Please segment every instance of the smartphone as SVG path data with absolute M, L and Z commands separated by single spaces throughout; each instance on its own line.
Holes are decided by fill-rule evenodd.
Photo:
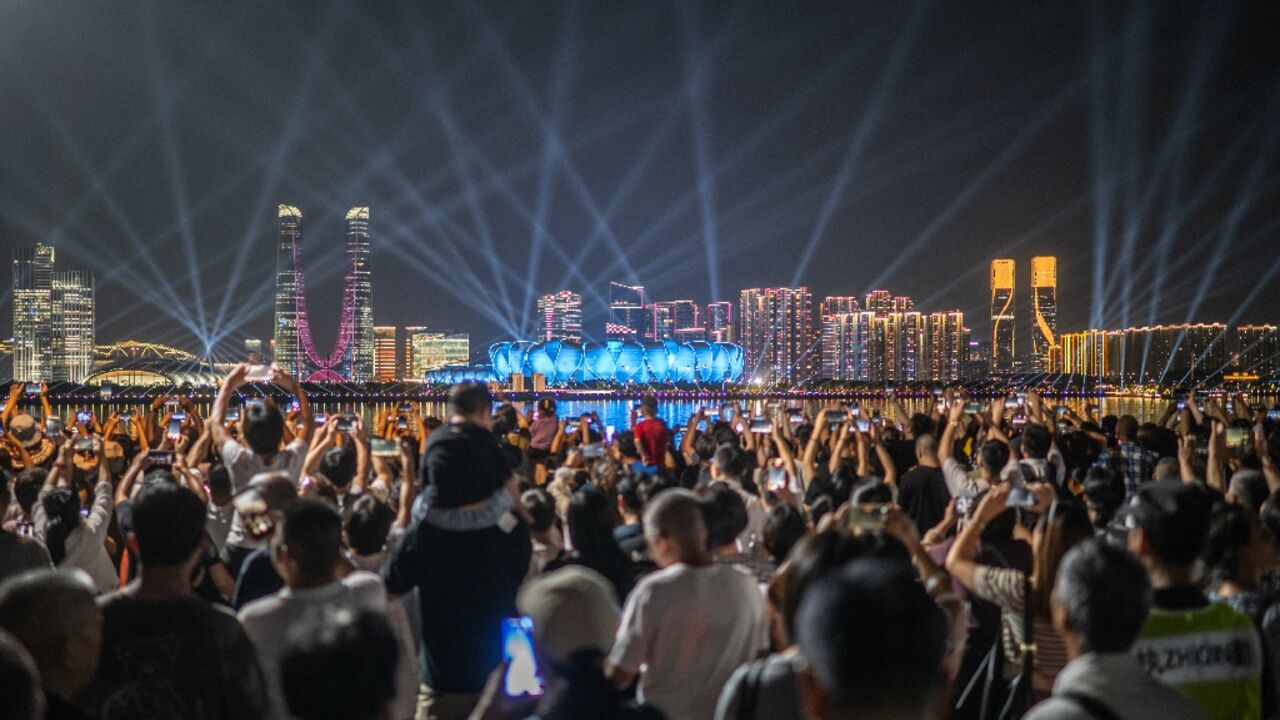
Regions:
M 602 443 L 590 443 L 582 446 L 582 454 L 584 458 L 599 458 L 605 456 L 606 446 Z
M 865 433 L 869 433 L 871 428 L 871 421 L 864 418 L 858 418 L 856 421 L 856 427 L 858 432 Z
M 1027 416 L 1020 414 L 1013 416 L 1011 420 L 1012 427 L 1019 428 L 1025 426 L 1027 422 Z
M 758 417 L 752 420 L 749 428 L 750 432 L 766 434 L 773 432 L 773 421 L 766 418 Z
M 702 410 L 703 415 L 709 419 L 712 420 L 719 418 L 720 414 L 719 408 L 713 407 L 703 407 Z
M 859 503 L 851 506 L 849 518 L 849 527 L 856 530 L 871 531 L 883 529 L 886 520 L 890 505 L 886 503 Z
M 613 425 L 607 425 L 605 429 L 605 442 L 611 444 L 617 428 Z
M 534 645 L 532 620 L 526 616 L 503 619 L 501 631 L 502 654 L 506 669 L 503 680 L 503 690 L 506 695 L 512 697 L 541 696 L 545 691 L 545 682 L 538 666 Z
M 1021 404 L 1017 398 L 1008 398 L 1005 400 L 1004 407 L 1007 409 L 1015 409 L 1020 408 Z
M 299 400 L 295 397 L 291 397 L 288 405 L 287 410 L 291 412 L 299 410 Z
M 1267 411 L 1267 420 L 1274 422 L 1280 422 L 1280 408 L 1275 408 Z
M 405 430 L 409 427 L 407 418 L 403 416 L 399 416 L 396 423 L 397 429 L 401 430 Z
M 787 481 L 787 474 L 784 467 L 783 461 L 779 459 L 774 459 L 770 464 L 768 468 L 767 485 L 768 492 L 775 494 L 782 491 L 786 487 Z
M 847 414 L 845 410 L 839 409 L 825 411 L 825 419 L 828 424 L 837 424 L 844 423 L 847 418 Z
M 97 449 L 97 445 L 96 440 L 91 437 L 77 437 L 73 443 L 73 450 L 80 452 L 91 452 Z
M 849 403 L 849 416 L 855 418 L 860 416 L 860 406 L 857 402 Z
M 1023 392 L 1015 393 L 1015 398 L 1019 406 L 1025 405 L 1027 397 L 1027 393 Z
M 946 415 L 947 407 L 945 402 L 940 401 L 935 404 L 935 413 L 939 415 Z
M 356 418 L 350 414 L 342 414 L 335 424 L 336 430 L 343 432 L 352 432 L 356 427 Z
M 82 518 L 86 518 L 87 519 L 90 515 L 91 511 L 91 507 L 82 507 L 80 510 L 80 514 Z
M 100 398 L 104 400 L 110 400 L 113 396 L 113 388 L 109 387 L 102 387 L 99 392 Z
M 974 498 L 971 496 L 958 496 L 955 501 L 955 508 L 957 513 L 965 516 L 969 515 L 974 507 Z
M 147 455 L 150 465 L 158 465 L 167 466 L 172 465 L 175 456 L 174 452 L 170 451 L 150 450 Z
M 125 410 L 118 413 L 118 419 L 125 422 L 131 421 L 133 417 L 133 411 Z
M 61 435 L 64 431 L 64 423 L 60 419 L 51 417 L 46 419 L 45 426 L 46 435 L 51 436 Z
M 397 441 L 380 438 L 373 438 L 370 442 L 370 448 L 372 456 L 381 457 L 398 457 L 400 453 Z
M 1020 474 L 1016 473 L 1014 477 L 1010 479 L 1011 489 L 1010 493 L 1006 501 L 1006 508 L 1029 508 L 1034 507 L 1037 503 L 1037 499 L 1034 493 L 1027 487 Z
M 1228 448 L 1234 450 L 1244 448 L 1250 439 L 1251 430 L 1246 428 L 1226 428 L 1226 444 Z
M 183 411 L 178 410 L 172 413 L 172 419 L 181 422 L 187 420 L 187 414 Z
M 87 424 L 91 421 L 93 416 L 92 412 L 83 410 L 76 413 L 76 419 L 79 424 Z
M 41 384 L 37 383 L 27 383 L 25 387 L 25 394 L 29 396 L 38 396 L 41 391 Z
M 227 408 L 224 418 L 227 421 L 239 421 L 241 417 L 241 410 L 239 406 Z
M 578 422 L 567 422 L 565 426 L 565 431 L 564 431 L 566 435 L 575 435 L 579 433 L 579 426 Z
M 1184 399 L 1178 399 L 1176 403 L 1177 410 L 1181 412 L 1186 409 L 1186 403 Z
M 414 409 L 414 405 L 411 403 L 403 403 L 398 406 L 398 412 L 403 413 L 411 413 Z
M 1064 405 L 1055 405 L 1053 408 L 1053 412 L 1057 418 L 1061 418 L 1065 416 L 1069 410 L 1068 406 Z
M 313 420 L 316 425 L 321 425 L 327 422 L 328 417 L 327 413 L 322 412 L 318 412 L 313 415 Z
M 249 382 L 265 382 L 270 380 L 272 376 L 272 366 L 268 365 L 249 365 L 245 379 Z
M 972 415 L 980 414 L 982 411 L 982 404 L 979 402 L 970 402 L 965 405 L 964 412 L 965 414 Z
M 166 436 L 167 434 L 168 439 L 177 441 L 181 434 L 181 421 L 176 418 L 171 418 L 168 426 Z

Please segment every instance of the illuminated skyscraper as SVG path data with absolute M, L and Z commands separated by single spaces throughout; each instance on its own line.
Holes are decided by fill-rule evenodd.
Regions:
M 403 341 L 403 354 L 398 365 L 401 379 L 420 381 L 422 377 L 420 373 L 416 375 L 413 373 L 414 367 L 414 345 L 416 336 L 428 332 L 428 328 L 424 326 L 408 326 L 404 328 Z
M 819 317 L 825 317 L 829 315 L 839 315 L 859 312 L 860 306 L 858 298 L 853 296 L 828 296 L 819 304 Z
M 963 313 L 959 310 L 929 313 L 924 333 L 925 349 L 921 356 L 927 358 L 927 362 L 922 362 L 920 379 L 943 383 L 955 381 L 962 378 L 966 352 L 965 334 Z
M 644 286 L 632 286 L 610 281 L 609 293 L 610 297 L 610 316 L 605 334 L 607 339 L 644 339 L 646 335 L 652 333 L 651 329 L 646 327 L 646 301 Z
M 1015 261 L 1011 259 L 997 259 L 992 261 L 990 275 L 991 305 L 991 370 L 995 373 L 1013 372 L 1016 358 L 1014 313 Z
M 650 305 L 650 313 L 653 320 L 653 339 L 658 341 L 674 339 L 675 323 L 674 307 L 669 303 L 660 302 Z
M 378 382 L 392 382 L 400 379 L 402 372 L 397 363 L 397 328 L 393 326 L 374 326 L 374 335 L 373 379 Z
M 278 208 L 278 222 L 279 226 L 276 265 L 276 283 L 274 325 L 274 362 L 282 369 L 296 377 L 303 377 L 304 354 L 299 341 L 297 300 L 298 288 L 298 273 L 296 265 L 296 256 L 302 241 L 302 213 L 297 207 L 280 204 Z
M 1031 344 L 1033 368 L 1050 373 L 1058 368 L 1055 359 L 1059 352 L 1057 341 L 1057 304 L 1056 297 L 1057 275 L 1057 257 L 1047 256 L 1032 257 L 1031 266 L 1032 309 L 1034 316 L 1034 325 L 1031 335 Z
M 468 363 L 470 356 L 469 334 L 434 332 L 419 332 L 412 335 L 412 360 L 408 378 L 414 380 L 422 380 L 426 372 L 448 366 Z
M 51 283 L 51 334 L 52 364 L 48 380 L 81 382 L 92 373 L 95 342 L 95 320 L 94 277 L 92 273 L 79 271 L 53 272 Z
M 1262 378 L 1272 378 L 1280 374 L 1280 333 L 1275 325 L 1242 325 L 1237 328 L 1237 340 L 1236 369 L 1241 372 L 1255 374 Z
M 741 344 L 744 350 L 745 367 L 744 376 L 750 380 L 759 379 L 765 383 L 793 383 L 811 379 L 820 368 L 812 317 L 812 295 L 806 287 L 793 288 L 744 289 L 741 294 L 738 329 Z
M 655 340 L 675 340 L 684 342 L 705 340 L 706 333 L 700 322 L 699 306 L 691 300 L 675 300 L 654 303 L 652 309 L 655 331 Z
M 709 340 L 715 342 L 733 342 L 735 337 L 733 321 L 733 310 L 732 303 L 725 301 L 720 301 L 707 304 L 704 323 Z
M 894 298 L 887 290 L 874 290 L 866 295 L 863 304 L 863 309 L 874 313 L 878 315 L 884 315 L 894 310 Z
M 542 340 L 560 339 L 582 340 L 582 298 L 580 294 L 567 290 L 542 296 L 538 301 L 538 310 Z
M 346 214 L 347 257 L 351 276 L 349 283 L 352 292 L 353 308 L 351 381 L 366 382 L 372 380 L 374 375 L 375 335 L 373 320 L 370 256 L 369 207 L 353 207 Z
M 53 246 L 41 244 L 15 247 L 13 254 L 13 375 L 15 380 L 29 382 L 47 379 L 53 361 L 51 320 L 52 308 L 52 282 L 55 253 Z

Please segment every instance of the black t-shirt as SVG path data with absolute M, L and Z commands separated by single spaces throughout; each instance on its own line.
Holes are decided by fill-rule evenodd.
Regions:
M 943 474 L 939 468 L 917 466 L 903 475 L 899 482 L 899 490 L 898 503 L 915 523 L 920 533 L 924 533 L 939 523 L 944 516 L 950 497 Z
M 509 514 L 500 525 L 472 531 L 442 530 L 423 520 L 411 527 L 382 572 L 389 592 L 402 595 L 419 586 L 422 638 L 422 681 L 440 693 L 476 694 L 482 691 L 488 676 L 501 660 L 501 620 L 516 615 L 515 596 L 529 569 L 532 549 L 528 528 Z
M 420 464 L 420 475 L 423 480 L 425 498 L 429 506 L 445 509 L 471 504 L 487 499 L 502 486 L 511 475 L 511 467 L 503 454 L 493 433 L 471 423 L 457 424 L 451 423 L 432 431 Z
M 284 582 L 273 565 L 269 548 L 261 548 L 254 551 L 245 559 L 236 583 L 232 606 L 238 610 L 249 603 L 276 593 L 284 587 Z

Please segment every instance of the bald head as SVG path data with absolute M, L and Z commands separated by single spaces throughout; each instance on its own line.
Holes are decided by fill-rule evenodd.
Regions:
M 660 493 L 646 508 L 644 519 L 645 533 L 654 549 L 661 551 L 658 545 L 668 549 L 669 561 L 666 565 L 682 562 L 693 564 L 705 555 L 707 532 L 701 506 L 693 494 L 683 489 L 673 489 Z

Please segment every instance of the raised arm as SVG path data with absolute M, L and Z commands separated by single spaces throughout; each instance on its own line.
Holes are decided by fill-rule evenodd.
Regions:
M 945 562 L 945 568 L 949 574 L 967 588 L 973 590 L 979 564 L 976 560 L 978 542 L 986 525 L 1000 515 L 1004 510 L 1011 488 L 1009 484 L 1001 484 L 994 487 L 983 497 L 974 515 L 974 519 L 962 529 L 948 553 Z
M 230 439 L 225 427 L 225 416 L 232 397 L 245 382 L 249 366 L 247 363 L 242 363 L 233 368 L 222 384 L 213 405 L 208 425 L 215 448 L 220 452 L 226 440 Z
M 309 444 L 315 430 L 313 413 L 304 389 L 298 380 L 278 367 L 273 370 L 272 382 L 282 387 L 293 394 L 297 398 L 299 415 L 302 425 L 297 434 L 297 439 Z
M 371 463 L 367 431 L 362 418 L 357 415 L 354 422 L 354 428 L 348 436 L 352 443 L 356 456 L 356 467 L 355 476 L 352 483 L 352 491 L 359 493 L 364 492 L 370 471 Z M 426 432 L 423 428 L 420 432 Z

